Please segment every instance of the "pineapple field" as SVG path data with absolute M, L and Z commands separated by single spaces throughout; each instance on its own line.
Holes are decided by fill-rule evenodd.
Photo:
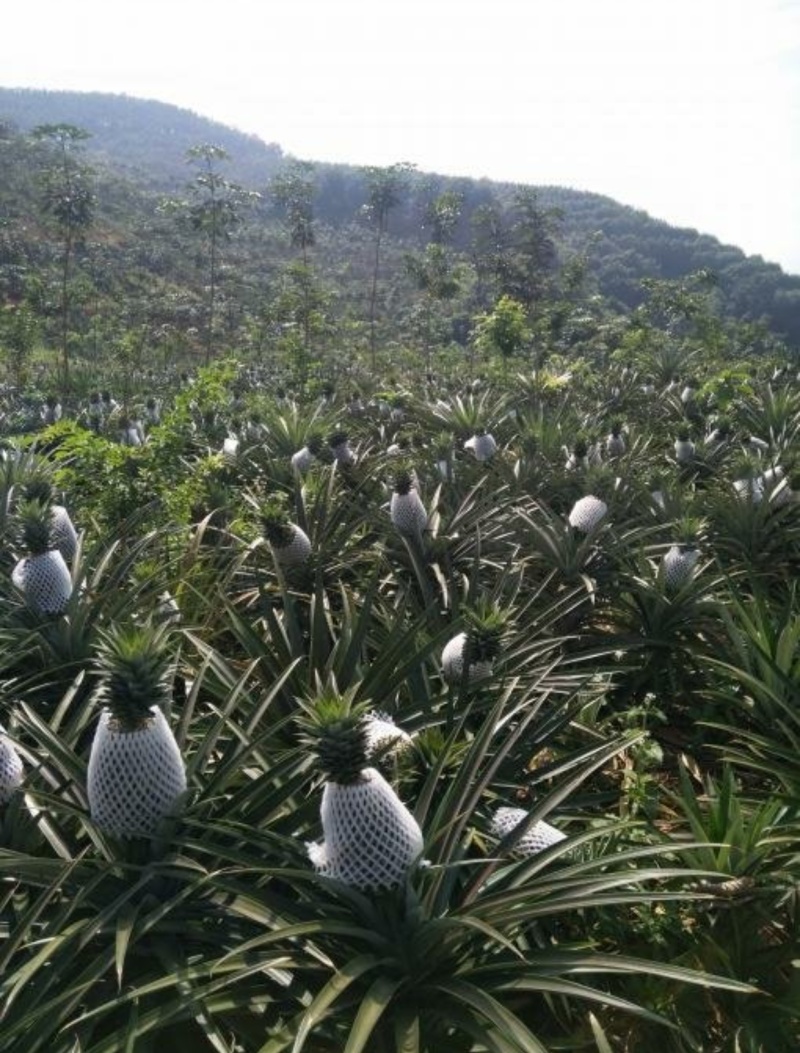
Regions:
M 103 376 L 60 397 L 4 390 L 0 506 L 4 570 L 0 579 L 0 1053 L 639 1053 L 790 1053 L 800 1047 L 800 376 L 778 356 L 667 355 L 657 340 L 598 359 L 574 353 L 434 363 L 426 374 L 399 361 L 380 376 L 355 356 L 295 386 L 278 363 L 221 359 L 182 374 L 173 369 Z

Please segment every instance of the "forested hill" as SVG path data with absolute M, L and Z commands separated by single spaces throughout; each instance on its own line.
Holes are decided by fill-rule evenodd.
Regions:
M 611 304 L 626 310 L 637 306 L 644 298 L 642 279 L 676 279 L 702 270 L 716 278 L 719 309 L 725 316 L 764 324 L 794 347 L 800 346 L 800 276 L 786 274 L 781 267 L 722 243 L 709 234 L 673 226 L 600 195 L 560 187 L 534 187 L 540 208 L 559 219 L 553 230 L 560 258 L 583 258 L 589 284 Z M 0 124 L 9 132 L 27 132 L 38 125 L 68 123 L 90 132 L 86 155 L 107 170 L 115 172 L 144 191 L 169 192 L 187 183 L 186 151 L 204 142 L 221 146 L 231 158 L 225 175 L 264 195 L 272 179 L 295 159 L 285 157 L 280 147 L 165 103 L 115 95 L 0 88 Z M 461 201 L 458 223 L 452 233 L 452 247 L 468 255 L 475 247 L 476 216 L 486 223 L 492 210 L 499 214 L 509 210 L 518 186 L 468 178 L 454 178 L 416 172 L 410 173 L 411 191 L 392 212 L 388 234 L 406 243 L 420 244 L 420 201 L 454 190 Z M 363 171 L 355 166 L 314 163 L 314 203 L 314 219 L 346 234 L 367 198 Z

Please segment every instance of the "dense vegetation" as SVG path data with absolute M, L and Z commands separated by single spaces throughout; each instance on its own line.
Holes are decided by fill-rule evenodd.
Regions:
M 800 744 L 797 576 L 800 565 L 800 378 L 789 347 L 764 325 L 724 315 L 712 273 L 644 277 L 640 304 L 626 311 L 597 291 L 584 254 L 567 243 L 562 218 L 525 187 L 478 213 L 468 250 L 458 248 L 465 201 L 451 184 L 416 184 L 419 226 L 402 237 L 394 225 L 417 179 L 405 166 L 359 172 L 361 216 L 341 225 L 321 219 L 320 188 L 334 172 L 287 161 L 255 196 L 228 178 L 226 150 L 204 142 L 190 145 L 182 193 L 144 186 L 89 158 L 84 129 L 58 120 L 26 135 L 7 127 L 2 152 L 3 411 L 0 486 L 0 1053 L 302 1053 L 794 1053 L 800 1043 Z
M 383 170 L 306 163 L 283 157 L 280 149 L 165 104 L 97 94 L 22 91 L 0 90 L 0 176 L 0 294 L 6 302 L 48 297 L 48 285 L 59 283 L 63 242 L 51 221 L 45 224 L 41 181 L 31 176 L 47 167 L 46 142 L 31 143 L 30 134 L 37 126 L 72 126 L 89 133 L 70 153 L 80 153 L 94 201 L 91 220 L 82 227 L 74 260 L 71 328 L 79 352 L 112 347 L 135 320 L 144 348 L 178 358 L 187 349 L 204 356 L 186 331 L 203 327 L 203 299 L 212 276 L 201 223 L 191 227 L 190 207 L 209 206 L 198 165 L 187 165 L 187 157 L 202 143 L 221 148 L 212 172 L 225 199 L 216 204 L 232 210 L 219 228 L 215 342 L 229 350 L 280 351 L 279 326 L 314 327 L 314 347 L 350 352 L 375 344 L 434 349 L 468 344 L 476 315 L 491 309 L 503 293 L 520 300 L 537 315 L 539 332 L 567 347 L 593 336 L 616 348 L 606 323 L 639 307 L 647 297 L 642 281 L 683 281 L 700 271 L 714 280 L 713 309 L 721 318 L 744 323 L 743 344 L 757 353 L 767 339 L 782 338 L 791 349 L 800 344 L 800 278 L 695 231 L 677 229 L 600 196 L 551 187 L 530 188 L 424 174 L 401 163 Z M 186 210 L 164 208 L 165 199 L 185 202 Z

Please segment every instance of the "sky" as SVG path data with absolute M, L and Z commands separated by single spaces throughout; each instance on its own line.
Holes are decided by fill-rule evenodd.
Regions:
M 426 172 L 577 189 L 603 194 L 677 226 L 691 227 L 800 275 L 800 0 L 216 0 L 16 0 L 4 6 L 0 44 L 1 86 L 112 92 L 174 104 L 272 142 L 297 159 L 383 166 L 406 160 Z

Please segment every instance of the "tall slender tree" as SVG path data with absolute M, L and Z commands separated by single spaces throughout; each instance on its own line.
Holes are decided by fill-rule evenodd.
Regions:
M 415 166 L 406 162 L 398 162 L 386 167 L 367 166 L 361 169 L 367 186 L 367 201 L 362 211 L 372 225 L 374 233 L 373 249 L 374 251 L 369 302 L 369 340 L 371 364 L 374 372 L 376 365 L 377 327 L 377 301 L 381 250 L 383 237 L 387 230 L 390 213 L 400 204 L 408 183 L 409 177 Z
M 270 186 L 270 196 L 282 208 L 291 245 L 299 251 L 300 259 L 290 270 L 291 283 L 303 298 L 299 313 L 302 328 L 303 348 L 303 362 L 307 363 L 310 355 L 310 345 L 312 332 L 314 289 L 314 276 L 311 269 L 309 250 L 315 243 L 313 204 L 315 189 L 313 166 L 310 162 L 293 161 L 286 169 L 276 175 Z
M 81 149 L 91 133 L 71 123 L 42 124 L 34 128 L 32 134 L 34 139 L 50 145 L 40 177 L 43 210 L 56 225 L 62 244 L 62 257 L 60 287 L 60 340 L 62 385 L 66 391 L 70 385 L 70 357 L 69 346 L 72 268 L 76 249 L 93 223 L 96 200 L 92 187 L 94 170 L 81 156 Z
M 220 165 L 231 160 L 228 152 L 218 145 L 203 143 L 190 148 L 186 153 L 186 161 L 196 169 L 196 175 L 187 185 L 188 198 L 179 200 L 170 199 L 162 203 L 162 211 L 175 212 L 191 231 L 205 240 L 208 248 L 208 279 L 206 293 L 205 362 L 210 362 L 215 350 L 215 330 L 222 245 L 231 239 L 235 230 L 242 223 L 244 209 L 260 197 L 257 192 L 245 190 L 242 186 L 227 179 L 222 173 Z

